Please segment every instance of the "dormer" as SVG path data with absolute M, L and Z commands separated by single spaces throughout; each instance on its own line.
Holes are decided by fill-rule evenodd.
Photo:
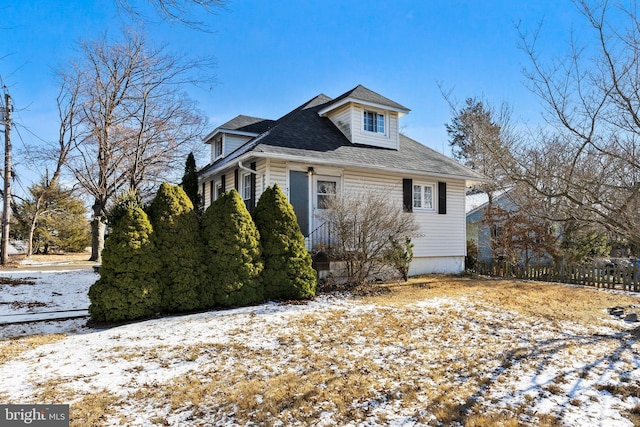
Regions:
M 411 110 L 385 97 L 358 84 L 357 87 L 340 96 L 318 112 L 320 116 L 329 118 L 353 144 L 368 145 L 399 150 L 399 118 L 407 114 Z
M 223 158 L 244 144 L 267 130 L 273 125 L 274 121 L 250 116 L 240 115 L 215 129 L 204 138 L 204 142 L 211 145 L 211 164 L 219 159 Z

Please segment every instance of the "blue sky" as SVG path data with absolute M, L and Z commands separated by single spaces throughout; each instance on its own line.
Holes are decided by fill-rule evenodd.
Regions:
M 192 89 L 191 94 L 209 118 L 212 129 L 239 114 L 275 119 L 320 93 L 335 97 L 361 84 L 413 110 L 401 122 L 403 132 L 426 145 L 450 155 L 444 124 L 451 120 L 451 112 L 438 87 L 438 81 L 459 100 L 472 96 L 481 96 L 495 104 L 505 101 L 512 104 L 516 121 L 534 123 L 540 120 L 541 104 L 525 87 L 522 67 L 528 64 L 524 53 L 518 49 L 519 38 L 516 25 L 532 31 L 544 20 L 543 38 L 540 45 L 545 55 L 563 52 L 571 30 L 581 33 L 583 22 L 570 0 L 523 1 L 515 0 L 456 1 L 436 0 L 395 1 L 325 0 L 294 1 L 230 0 L 225 10 L 204 18 L 212 32 L 207 33 L 167 22 L 151 22 L 146 25 L 149 39 L 173 51 L 215 56 L 217 64 L 214 70 L 217 82 L 213 87 Z M 57 91 L 53 70 L 74 55 L 75 44 L 80 39 L 95 38 L 106 32 L 116 36 L 126 22 L 110 0 L 28 0 L 14 1 L 0 0 L 2 42 L 0 46 L 0 74 L 13 99 L 18 133 L 13 139 L 16 149 L 38 144 L 38 140 L 55 140 L 57 131 L 55 98 Z M 30 166 L 17 154 L 17 172 L 26 174 Z M 198 162 L 201 167 L 207 156 L 202 156 Z

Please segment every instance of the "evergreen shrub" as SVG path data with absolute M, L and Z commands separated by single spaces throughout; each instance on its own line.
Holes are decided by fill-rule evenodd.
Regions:
M 163 288 L 163 310 L 170 312 L 182 312 L 196 310 L 204 307 L 201 297 L 204 280 L 203 252 L 204 246 L 201 238 L 199 222 L 192 203 L 182 188 L 163 183 L 157 193 L 150 207 L 150 217 L 154 232 L 152 237 L 161 266 L 161 274 L 158 278 Z
M 131 201 L 122 199 L 115 209 L 120 209 L 120 216 L 117 223 L 113 224 L 109 237 L 105 242 L 99 280 L 90 287 L 89 294 L 91 304 L 88 310 L 93 321 L 119 321 L 149 317 L 160 311 L 162 293 L 157 278 L 160 268 L 151 237 L 152 227 L 147 215 L 140 206 L 131 203 L 127 208 L 122 207 Z
M 202 219 L 203 233 L 206 247 L 205 251 L 208 283 L 203 296 L 203 300 L 208 301 L 214 300 L 217 305 L 228 306 L 244 306 L 264 301 L 264 291 L 259 277 L 263 269 L 258 231 L 239 193 L 235 189 L 225 193 L 207 208 Z
M 276 184 L 264 191 L 258 202 L 253 214 L 255 223 L 259 232 L 264 262 L 264 269 L 261 276 L 265 289 L 265 298 L 278 299 L 305 299 L 315 296 L 317 285 L 317 278 L 316 273 L 312 266 L 312 259 L 307 249 L 292 206 L 278 185 Z

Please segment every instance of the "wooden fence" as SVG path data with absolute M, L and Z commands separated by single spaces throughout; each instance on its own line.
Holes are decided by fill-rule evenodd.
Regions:
M 640 292 L 640 271 L 637 261 L 633 266 L 625 267 L 606 267 L 594 265 L 564 266 L 551 265 L 541 266 L 521 266 L 504 263 L 477 263 L 472 272 L 482 275 L 511 278 L 566 283 L 612 289 L 618 289 L 636 292 Z

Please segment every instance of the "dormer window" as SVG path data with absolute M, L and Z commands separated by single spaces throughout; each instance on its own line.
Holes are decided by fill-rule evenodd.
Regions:
M 217 159 L 223 156 L 223 139 L 221 135 L 220 137 L 215 140 L 214 145 L 214 159 Z
M 363 118 L 364 128 L 365 131 L 373 132 L 383 134 L 385 133 L 385 118 L 384 114 L 374 112 L 365 110 Z

